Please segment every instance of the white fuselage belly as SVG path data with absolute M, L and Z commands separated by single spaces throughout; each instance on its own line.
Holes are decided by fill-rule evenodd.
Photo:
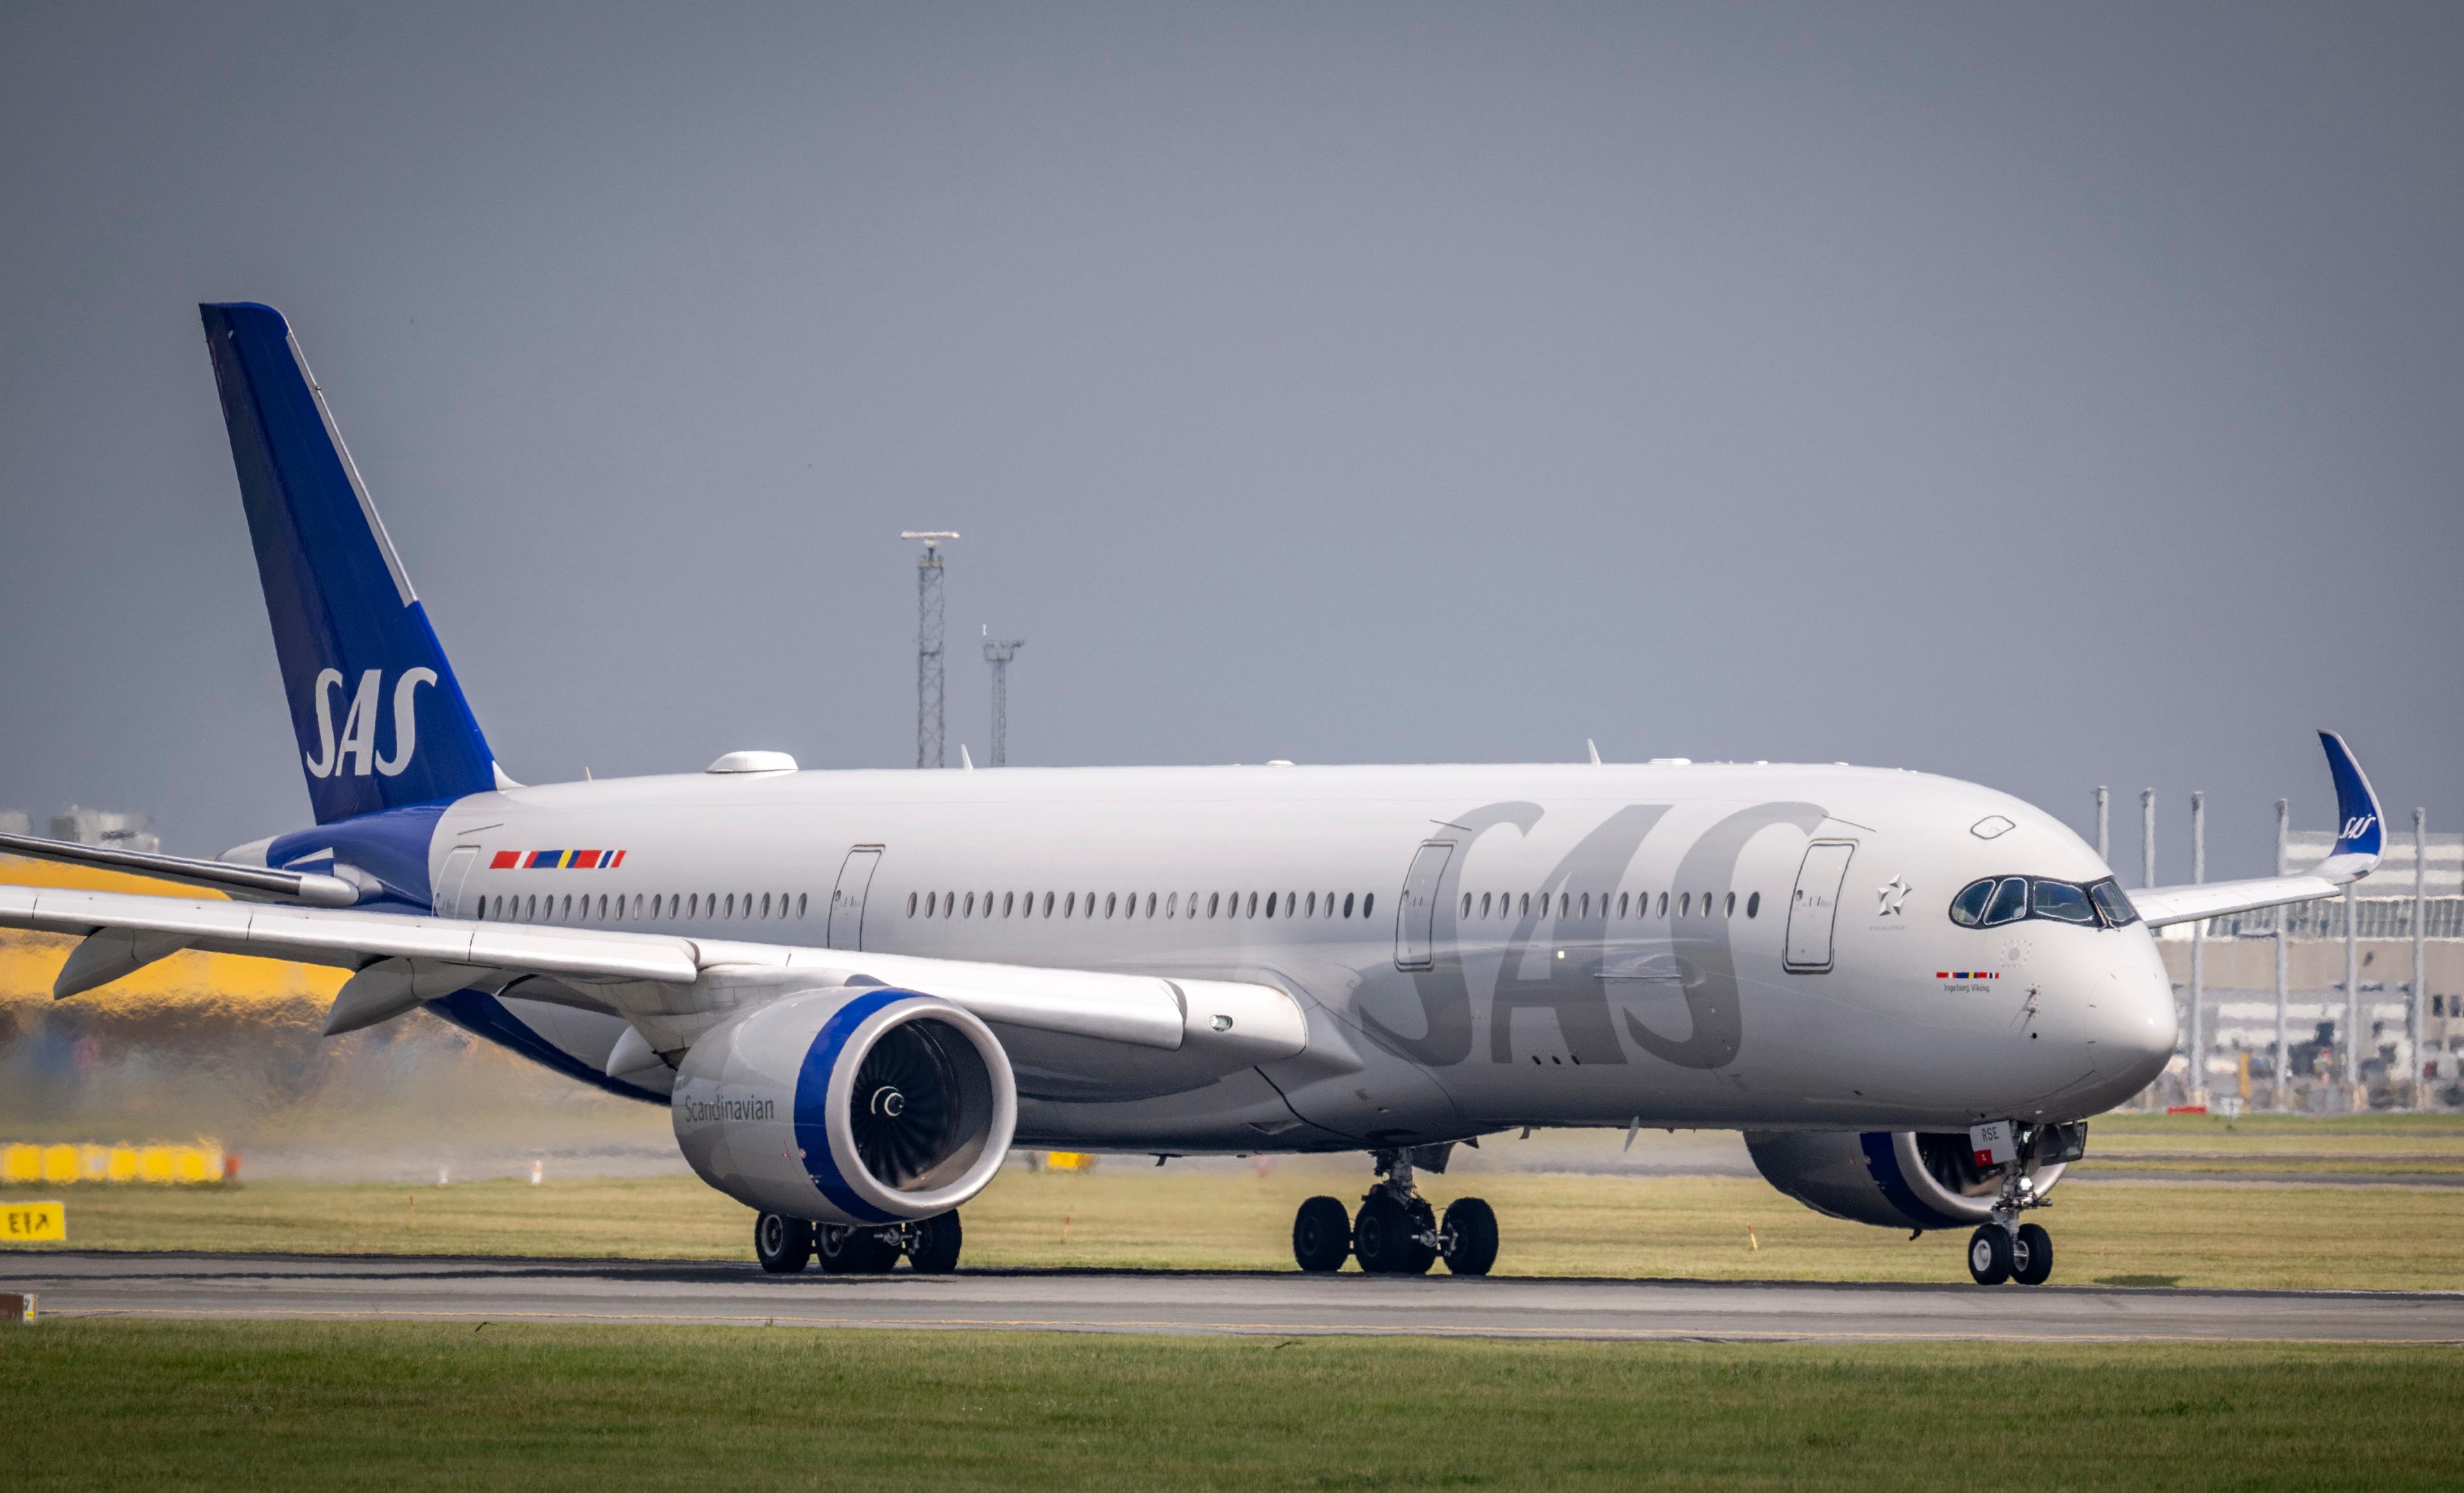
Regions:
M 2093 851 L 2052 817 L 2000 793 L 1923 774 L 1845 767 L 1713 764 L 1679 766 L 1257 767 L 693 775 L 514 789 L 458 801 L 441 820 L 429 862 L 440 911 L 725 938 L 983 961 L 1265 981 L 1300 996 L 1310 1019 L 1310 1052 L 1191 1092 L 1119 1103 L 1062 1094 L 1022 1096 L 1022 1140 L 1178 1151 L 1307 1149 L 1445 1139 L 1515 1125 L 1629 1124 L 1924 1129 L 2000 1117 L 2070 1118 L 2105 1109 L 2149 1081 L 2174 1044 L 2172 992 L 2147 931 L 2023 922 L 1989 931 L 1955 927 L 1945 911 L 1952 892 L 1981 875 L 2022 873 L 2088 882 L 2108 874 Z M 1837 906 L 1804 907 L 1792 967 L 1792 908 L 1814 844 L 1830 845 Z M 830 910 L 851 849 L 879 847 L 856 929 L 849 909 Z M 606 869 L 534 868 L 530 852 L 585 848 L 624 857 Z

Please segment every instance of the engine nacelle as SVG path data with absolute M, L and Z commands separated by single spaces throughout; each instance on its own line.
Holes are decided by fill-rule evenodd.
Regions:
M 1884 1227 L 1917 1230 L 1971 1228 L 1988 1220 L 2001 1189 L 2005 1167 L 1978 1167 L 1967 1133 L 1853 1131 L 1748 1132 L 1747 1145 L 1761 1174 L 1779 1191 L 1825 1215 Z M 2034 1197 L 2049 1191 L 2084 1148 L 2084 1125 L 2036 1127 L 2019 1163 Z
M 709 1185 L 759 1210 L 826 1224 L 880 1224 L 925 1219 L 960 1206 L 987 1186 L 1005 1157 L 1016 1124 L 1016 1086 L 1005 1052 L 981 1020 L 946 1000 L 907 991 L 873 987 L 816 990 L 790 995 L 726 1021 L 695 1043 L 680 1065 L 671 1100 L 674 1131 L 684 1157 Z

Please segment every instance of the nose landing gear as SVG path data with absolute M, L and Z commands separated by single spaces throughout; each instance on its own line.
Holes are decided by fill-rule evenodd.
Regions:
M 2021 1210 L 2045 1206 L 2048 1200 L 2035 1193 L 2027 1177 L 2014 1166 L 2004 1181 L 1991 1219 L 1974 1230 L 1968 1246 L 1968 1262 L 1972 1279 L 1981 1285 L 2000 1284 L 2007 1281 L 2026 1285 L 2040 1285 L 2051 1278 L 2055 1254 L 2048 1231 L 2036 1224 L 2017 1222 Z
M 1378 1180 L 1364 1197 L 1357 1217 L 1348 1218 L 1341 1202 L 1332 1197 L 1314 1197 L 1300 1205 L 1293 1227 L 1293 1255 L 1304 1272 L 1330 1273 L 1339 1270 L 1347 1256 L 1357 1259 L 1364 1273 L 1422 1275 L 1441 1259 L 1456 1275 L 1485 1275 L 1492 1267 L 1499 1245 L 1495 1214 L 1484 1199 L 1465 1197 L 1452 1202 L 1441 1220 L 1428 1202 L 1416 1192 L 1412 1160 L 1398 1149 L 1374 1153 Z

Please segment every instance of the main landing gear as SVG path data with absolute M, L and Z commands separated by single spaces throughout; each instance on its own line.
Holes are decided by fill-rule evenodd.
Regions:
M 1486 1275 L 1495 1261 L 1499 1240 L 1495 1215 L 1485 1199 L 1461 1197 L 1449 1205 L 1441 1220 L 1415 1189 L 1413 1165 L 1405 1152 L 1387 1150 L 1374 1153 L 1378 1180 L 1364 1197 L 1357 1217 L 1349 1217 L 1340 1199 L 1322 1196 L 1307 1199 L 1296 1214 L 1292 1236 L 1295 1260 L 1306 1273 L 1332 1273 L 1349 1258 L 1356 1258 L 1365 1273 L 1424 1275 L 1441 1258 L 1453 1275 Z
M 817 1258 L 825 1274 L 879 1274 L 891 1271 L 903 1254 L 916 1273 L 949 1273 L 957 1268 L 963 1241 L 959 1215 L 956 1211 L 898 1225 L 858 1226 L 816 1224 L 772 1213 L 759 1215 L 755 1229 L 755 1252 L 763 1271 L 776 1274 L 797 1273 Z
M 2046 1200 L 2035 1195 L 2020 1168 L 2013 1166 L 2005 1179 L 1991 1220 L 1977 1227 L 1968 1245 L 1968 1262 L 1972 1279 L 1979 1284 L 1992 1285 L 2010 1282 L 2031 1286 L 2044 1284 L 2053 1272 L 2054 1251 L 2048 1232 L 2038 1224 L 2017 1222 L 2020 1211 L 2044 1205 Z

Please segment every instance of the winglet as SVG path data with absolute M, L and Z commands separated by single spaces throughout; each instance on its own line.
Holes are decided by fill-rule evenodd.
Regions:
M 2317 868 L 2317 873 L 2341 881 L 2357 880 L 2377 867 L 2382 851 L 2384 821 L 2377 799 L 2366 778 L 2339 734 L 2321 730 L 2320 735 L 2337 793 L 2338 835 L 2327 860 Z

